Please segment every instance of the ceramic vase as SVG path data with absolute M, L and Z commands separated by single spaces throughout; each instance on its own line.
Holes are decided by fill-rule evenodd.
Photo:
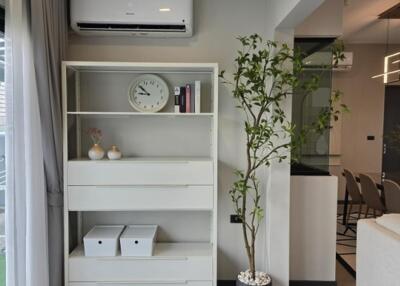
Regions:
M 88 151 L 88 155 L 91 160 L 101 160 L 104 156 L 105 153 L 102 147 L 98 144 L 94 144 L 90 150 Z
M 121 151 L 120 151 L 116 145 L 112 145 L 110 150 L 107 153 L 108 158 L 111 160 L 117 160 L 121 159 L 122 155 Z

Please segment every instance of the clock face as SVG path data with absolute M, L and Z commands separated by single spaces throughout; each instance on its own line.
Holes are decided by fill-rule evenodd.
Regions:
M 157 112 L 164 108 L 168 101 L 169 97 L 169 91 L 168 87 L 166 83 L 163 79 L 158 76 L 150 74 L 146 74 L 140 76 L 133 81 L 130 86 L 128 94 L 129 101 L 132 107 L 138 111 L 143 112 Z

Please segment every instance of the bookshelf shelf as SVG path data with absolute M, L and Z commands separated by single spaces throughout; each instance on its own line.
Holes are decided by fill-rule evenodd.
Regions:
M 134 259 L 143 259 L 147 260 L 163 258 L 184 258 L 198 256 L 205 256 L 212 257 L 212 244 L 208 243 L 157 243 L 154 250 L 154 256 L 150 257 L 137 257 Z M 91 257 L 84 257 L 84 251 L 82 245 L 80 245 L 73 250 L 70 255 L 71 258 L 98 259 Z M 128 260 L 133 258 L 119 256 L 103 258 L 110 260 Z
M 204 283 L 200 285 L 212 285 L 212 280 L 204 280 L 204 277 L 210 277 L 213 269 L 209 267 L 213 260 L 213 245 L 208 243 L 156 243 L 154 250 L 154 255 L 151 257 L 125 257 L 118 255 L 114 257 L 85 257 L 83 249 L 80 245 L 70 254 L 69 258 L 71 271 L 69 275 L 70 280 L 82 282 L 105 281 L 111 283 L 131 285 L 139 281 L 141 285 L 146 284 L 172 285 L 185 283 L 192 281 L 199 281 Z
M 65 285 L 138 284 L 182 285 L 182 281 L 189 286 L 216 286 L 217 261 L 218 143 L 218 65 L 214 63 L 148 63 L 67 61 L 62 64 L 64 129 L 63 134 L 64 150 L 64 231 Z M 159 231 L 153 257 L 148 258 L 128 257 L 84 257 L 83 237 L 93 226 L 102 224 L 158 224 Z M 130 83 L 143 74 L 155 74 L 166 80 L 170 95 L 166 106 L 158 113 L 139 113 L 130 106 L 127 95 Z M 175 113 L 174 87 L 192 85 L 200 81 L 200 113 Z M 101 146 L 106 150 L 112 145 L 117 145 L 123 154 L 123 159 L 112 161 L 107 159 L 92 161 L 86 157 L 92 143 L 86 131 L 90 128 L 99 128 L 103 135 Z
M 205 116 L 206 117 L 210 117 L 214 115 L 214 113 L 177 113 L 167 112 L 151 113 L 129 112 L 94 112 L 80 111 L 77 111 L 73 112 L 67 112 L 68 115 L 78 115 L 90 117 L 96 117 L 94 116 L 101 117 L 122 117 L 127 116 L 125 117 L 136 116 L 151 116 L 158 117 L 156 116 L 165 117 L 201 117 Z
M 199 162 L 203 162 L 212 161 L 212 158 L 206 157 L 161 157 L 154 156 L 150 157 L 124 157 L 119 160 L 110 160 L 106 158 L 99 160 L 91 160 L 88 158 L 83 157 L 83 158 L 69 160 L 69 162 L 85 162 L 91 164 L 105 163 L 106 164 L 120 164 L 125 162 L 128 163 L 180 163 Z

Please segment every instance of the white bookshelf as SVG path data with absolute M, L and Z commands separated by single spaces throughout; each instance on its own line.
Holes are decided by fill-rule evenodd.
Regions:
M 118 285 L 167 285 L 216 286 L 217 264 L 217 176 L 218 149 L 217 137 L 218 131 L 218 65 L 213 63 L 137 63 L 115 62 L 70 62 L 62 64 L 64 131 L 64 212 L 65 247 L 65 284 L 71 286 Z M 159 230 L 154 256 L 146 258 L 141 257 L 85 257 L 82 244 L 84 235 L 96 224 L 159 224 Z M 157 113 L 140 113 L 131 108 L 127 94 L 130 82 L 143 73 L 157 74 L 167 82 L 170 90 L 170 98 L 164 109 Z M 201 113 L 174 113 L 173 86 L 181 86 L 201 80 Z M 105 150 L 114 143 L 124 154 L 123 160 L 113 161 L 106 159 L 91 162 L 86 156 L 91 144 L 86 132 L 89 127 L 100 128 L 103 133 L 102 145 Z

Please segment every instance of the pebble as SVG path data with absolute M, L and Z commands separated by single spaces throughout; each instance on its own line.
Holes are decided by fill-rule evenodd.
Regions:
M 261 286 L 268 285 L 270 282 L 271 284 L 271 278 L 264 272 L 262 272 L 256 271 L 255 275 L 255 279 L 252 279 L 250 270 L 246 270 L 246 271 L 240 273 L 238 276 L 239 281 L 248 285 L 255 286 Z

